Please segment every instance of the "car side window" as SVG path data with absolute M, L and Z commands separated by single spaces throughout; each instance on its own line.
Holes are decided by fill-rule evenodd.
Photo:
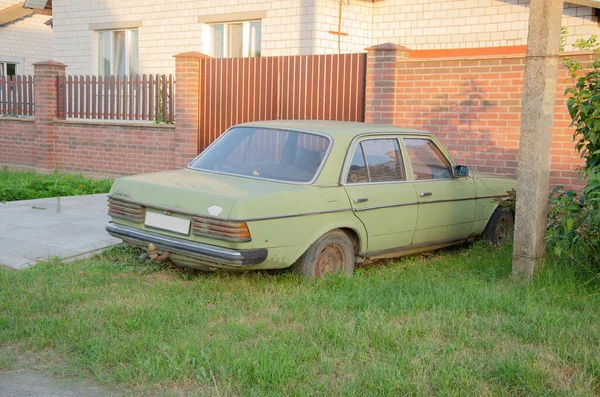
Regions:
M 452 178 L 452 174 L 451 165 L 448 160 L 431 140 L 426 139 L 406 138 L 404 140 L 407 153 L 412 166 L 415 180 L 442 179 Z
M 347 178 L 347 183 L 385 182 L 402 181 L 406 180 L 404 164 L 399 145 L 398 140 L 391 138 L 386 139 L 370 139 L 361 141 L 356 147 L 350 166 Z

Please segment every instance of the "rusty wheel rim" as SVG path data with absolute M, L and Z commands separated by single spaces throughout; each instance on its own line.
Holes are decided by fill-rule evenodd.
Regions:
M 508 218 L 504 217 L 500 219 L 496 232 L 496 241 L 498 245 L 502 245 L 511 239 L 511 228 L 510 223 Z
M 323 250 L 319 255 L 316 262 L 315 267 L 315 272 L 318 278 L 319 277 L 336 272 L 341 272 L 344 266 L 345 260 L 345 255 L 344 251 L 340 245 L 336 244 L 331 244 L 323 249 Z

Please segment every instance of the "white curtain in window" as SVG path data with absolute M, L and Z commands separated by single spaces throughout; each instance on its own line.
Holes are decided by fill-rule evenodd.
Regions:
M 227 24 L 228 30 L 227 32 L 228 36 L 228 57 L 243 57 L 243 24 Z
M 105 76 L 109 76 L 111 72 L 111 61 L 110 63 L 111 55 L 110 49 L 111 43 L 111 31 L 103 31 L 99 33 L 99 41 L 98 46 L 99 50 L 98 63 L 98 71 L 101 75 Z
M 261 21 L 255 21 L 249 23 L 249 39 L 248 52 L 247 57 L 261 56 Z
M 213 57 L 220 58 L 224 56 L 224 24 L 216 24 L 212 26 L 212 51 Z
M 113 33 L 113 54 L 112 75 L 123 75 L 127 74 L 126 63 L 126 31 L 117 31 Z
M 139 46 L 138 45 L 138 31 L 136 30 L 129 31 L 128 50 L 129 72 L 129 76 L 137 75 L 139 70 L 138 61 Z

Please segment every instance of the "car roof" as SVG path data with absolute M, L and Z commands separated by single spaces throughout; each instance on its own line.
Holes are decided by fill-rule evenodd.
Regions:
M 288 129 L 309 132 L 314 132 L 326 134 L 330 136 L 335 140 L 340 139 L 351 139 L 358 135 L 369 133 L 405 134 L 416 135 L 425 135 L 430 136 L 431 134 L 417 129 L 403 128 L 390 125 L 358 122 L 338 121 L 312 120 L 274 120 L 270 121 L 259 121 L 246 123 L 237 125 L 238 126 Z

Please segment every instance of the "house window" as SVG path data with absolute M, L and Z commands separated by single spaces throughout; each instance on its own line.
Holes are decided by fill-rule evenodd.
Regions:
M 17 63 L 9 62 L 0 62 L 0 77 L 11 76 L 15 76 L 17 73 Z
M 108 30 L 98 32 L 98 71 L 101 76 L 119 75 L 134 75 L 138 74 L 138 29 L 134 30 Z
M 246 21 L 242 22 L 221 23 L 211 25 L 211 51 L 214 57 L 220 58 L 225 57 L 251 57 L 260 56 L 261 46 L 261 21 Z

